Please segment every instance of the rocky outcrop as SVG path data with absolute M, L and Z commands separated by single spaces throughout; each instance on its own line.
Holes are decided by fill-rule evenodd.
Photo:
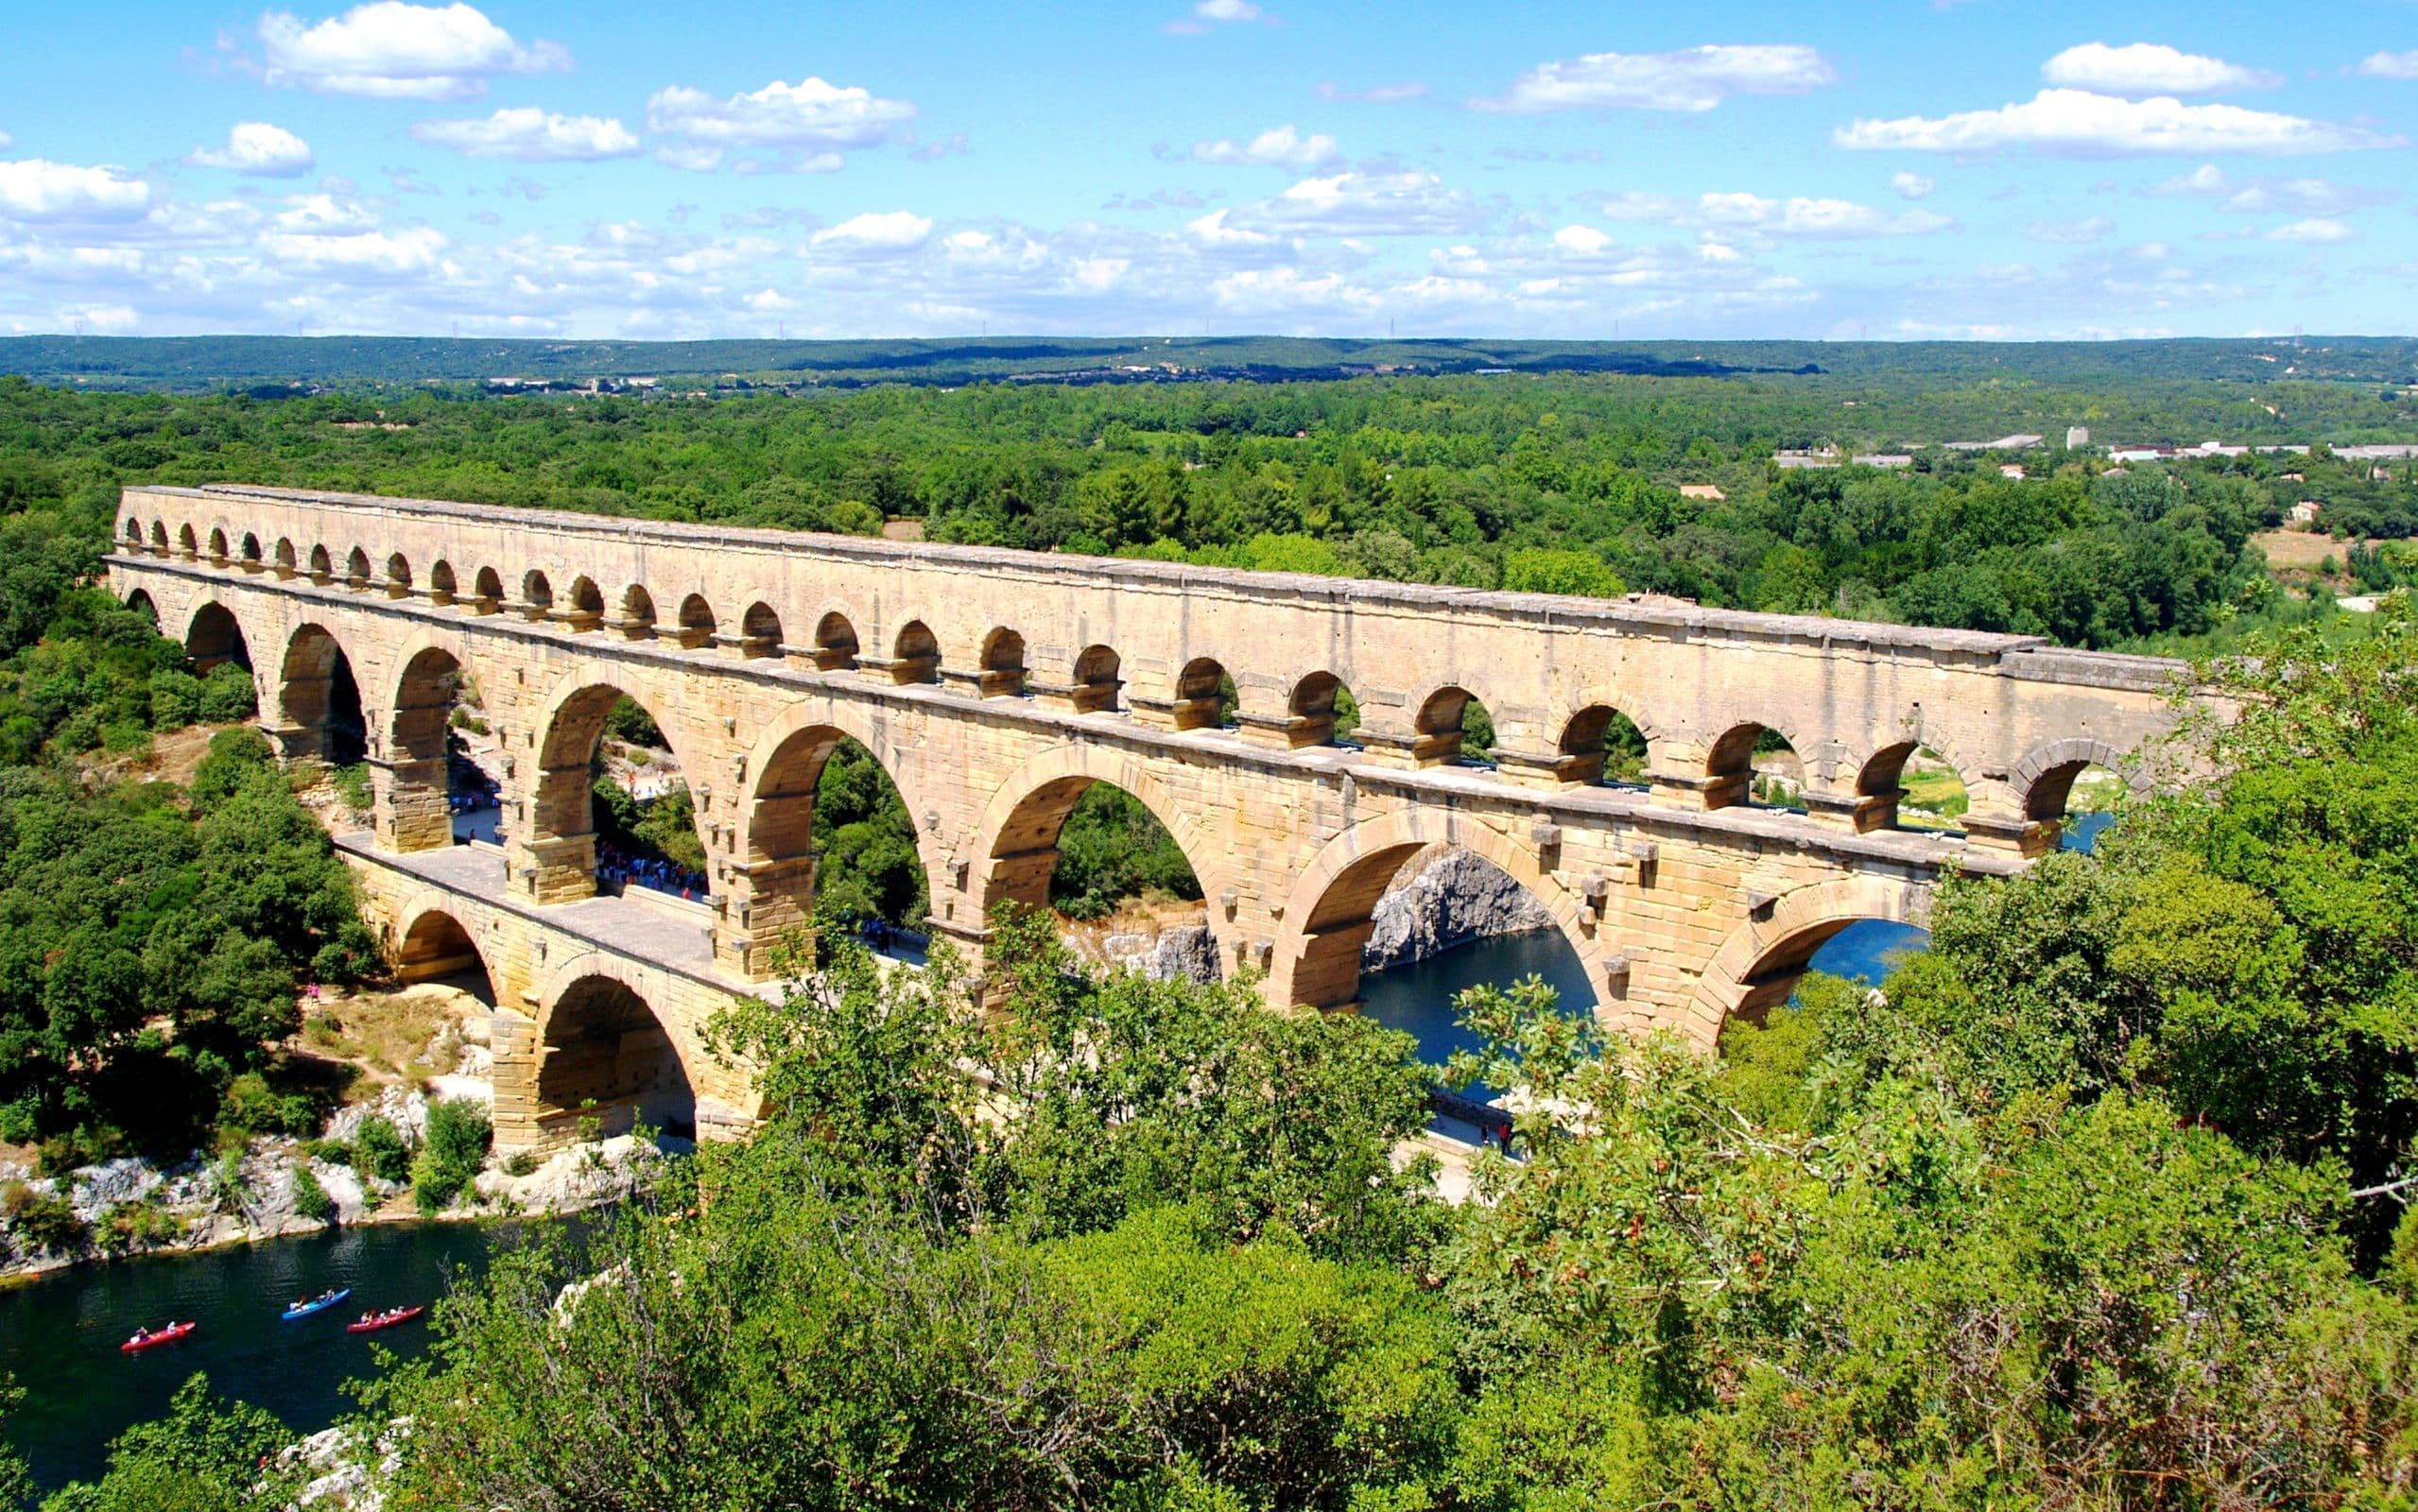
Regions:
M 1205 924 L 1164 928 L 1155 934 L 1133 932 L 1105 935 L 1088 949 L 1081 936 L 1070 936 L 1069 942 L 1079 955 L 1096 958 L 1110 968 L 1135 971 L 1151 980 L 1188 980 L 1210 983 L 1220 979 L 1223 971 L 1214 932 Z
M 1433 846 L 1408 863 L 1372 914 L 1374 927 L 1361 953 L 1364 969 L 1375 970 L 1420 961 L 1477 939 L 1546 928 L 1553 921 L 1542 903 L 1502 870 L 1466 850 Z

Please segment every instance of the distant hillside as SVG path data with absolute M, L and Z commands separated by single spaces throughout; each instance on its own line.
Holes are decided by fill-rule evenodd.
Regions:
M 340 336 L 0 337 L 0 371 L 44 383 L 110 389 L 343 388 L 525 379 L 558 385 L 644 376 L 686 383 L 744 380 L 752 385 L 959 384 L 983 381 L 1116 382 L 1337 379 L 1384 372 L 1595 372 L 1649 375 L 1821 374 L 1867 382 L 1895 378 L 1968 382 L 1996 377 L 2043 382 L 2185 380 L 2254 383 L 2283 379 L 2418 385 L 2418 338 L 2334 337 L 2041 343 L 1589 342 L 1287 338 L 1084 338 L 1018 337 L 862 341 L 561 341 Z

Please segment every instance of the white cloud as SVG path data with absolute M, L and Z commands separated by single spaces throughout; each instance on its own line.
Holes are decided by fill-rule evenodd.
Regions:
M 268 123 L 248 122 L 233 126 L 226 146 L 198 148 L 183 160 L 190 164 L 231 171 L 255 177 L 294 178 L 315 167 L 315 157 L 306 143 L 290 132 Z
M 2235 180 L 2211 163 L 2160 182 L 2146 192 L 2155 198 L 2193 198 L 2214 199 L 2220 211 L 2237 214 L 2285 213 L 2307 216 L 2336 216 L 2362 207 L 2394 203 L 2400 197 L 2393 192 L 2341 184 L 2315 176 L 2272 177 Z
M 1833 132 L 1834 145 L 1849 149 L 1979 153 L 2020 146 L 2049 153 L 2081 156 L 2231 152 L 2271 154 L 2317 153 L 2403 145 L 2403 139 L 2352 127 L 2223 104 L 2187 104 L 2171 97 L 2133 100 L 2079 90 L 2044 89 L 2030 101 L 1938 118 L 1860 119 Z
M 1553 244 L 1558 249 L 1582 256 L 1598 256 L 1615 245 L 1614 238 L 1598 229 L 1571 224 L 1557 231 L 1552 237 Z
M 1784 236 L 1832 238 L 1926 234 L 1950 229 L 1956 224 L 1951 217 L 1926 210 L 1891 212 L 1843 199 L 1799 197 L 1772 198 L 1747 193 L 1708 192 L 1692 200 L 1632 191 L 1606 201 L 1603 213 L 1612 218 Z
M 1269 246 L 1280 240 L 1272 234 L 1228 225 L 1231 208 L 1221 208 L 1186 223 L 1185 232 L 1205 247 L 1226 248 Z
M 1350 283 L 1342 274 L 1331 271 L 1316 273 L 1287 266 L 1262 269 L 1243 269 L 1221 276 L 1213 282 L 1212 292 L 1218 307 L 1231 313 L 1264 316 L 1309 313 L 1327 316 L 1344 312 L 1366 313 L 1377 307 L 1379 301 L 1369 289 Z
M 316 92 L 393 99 L 444 100 L 483 94 L 489 76 L 568 70 L 571 58 L 558 43 L 540 41 L 526 47 L 472 5 L 419 6 L 397 0 L 372 0 L 336 17 L 307 26 L 291 12 L 268 12 L 260 17 L 257 32 L 266 51 L 262 77 L 270 85 L 299 85 Z
M 259 237 L 261 251 L 288 270 L 327 274 L 360 273 L 392 276 L 424 273 L 435 269 L 448 243 L 445 236 L 432 228 L 421 227 L 391 232 L 371 230 L 346 234 L 314 234 L 271 231 Z
M 1908 171 L 1901 171 L 1892 175 L 1889 181 L 1892 191 L 1908 200 L 1919 200 L 1929 196 L 1936 189 L 1936 180 L 1927 176 Z
M 2319 245 L 2340 244 L 2356 239 L 2359 232 L 2340 220 L 2324 217 L 2310 217 L 2292 222 L 2269 232 L 2269 239 L 2274 241 Z
M 1502 97 L 1468 101 L 1472 110 L 1521 113 L 1571 110 L 1623 108 L 1691 112 L 1712 110 L 1731 94 L 1800 94 L 1836 80 L 1828 61 L 1813 47 L 1796 44 L 1764 45 L 1707 45 L 1656 54 L 1602 53 L 1544 63 L 1518 77 Z
M 1347 172 L 1301 180 L 1276 197 L 1238 209 L 1234 218 L 1239 227 L 1287 234 L 1329 235 L 1450 234 L 1473 228 L 1486 218 L 1486 212 L 1462 191 L 1444 185 L 1438 175 L 1421 169 L 1390 173 Z
M 881 213 L 864 213 L 814 232 L 810 241 L 819 246 L 835 243 L 864 248 L 896 249 L 911 247 L 924 241 L 933 228 L 932 220 L 904 210 Z
M 1215 25 L 1238 24 L 1256 22 L 1272 26 L 1280 24 L 1276 18 L 1250 0 L 1198 0 L 1190 14 L 1163 24 L 1159 30 L 1177 35 L 1199 35 L 1207 32 Z
M 532 107 L 499 109 L 489 118 L 430 121 L 414 124 L 410 133 L 416 140 L 478 158 L 502 158 L 523 163 L 595 161 L 633 155 L 640 150 L 640 141 L 616 119 L 556 114 Z
M 756 91 L 719 99 L 697 89 L 676 86 L 660 91 L 648 101 L 647 123 L 652 130 L 691 138 L 693 146 L 676 157 L 657 155 L 672 165 L 701 172 L 706 149 L 728 147 L 774 147 L 799 154 L 798 171 L 831 172 L 844 164 L 839 149 L 872 146 L 890 139 L 918 114 L 912 101 L 877 97 L 862 86 L 838 87 L 814 76 L 793 85 L 777 80 Z
M 2354 71 L 2361 76 L 2393 79 L 2418 79 L 2418 49 L 2395 53 L 2380 51 L 2364 58 Z
M 1302 136 L 1290 123 L 1263 131 L 1245 144 L 1229 139 L 1197 142 L 1191 149 L 1192 159 L 1208 163 L 1262 165 L 1310 168 L 1332 163 L 1340 156 L 1335 137 L 1322 133 Z
M 2025 233 L 2029 239 L 2046 243 L 2068 245 L 2085 245 L 2102 240 L 2115 231 L 2115 223 L 2104 215 L 2077 220 L 2042 220 L 2031 223 Z
M 2273 88 L 2283 82 L 2282 77 L 2270 71 L 2235 64 L 2213 57 L 2185 53 L 2166 44 L 2135 43 L 2118 46 L 2094 42 L 2068 48 L 2049 59 L 2041 71 L 2045 80 L 2055 85 L 2129 95 L 2211 94 L 2236 90 Z
M 140 217 L 152 205 L 151 186 L 115 167 L 65 164 L 40 159 L 0 162 L 0 217 L 27 221 L 130 220 Z
M 671 145 L 658 147 L 653 154 L 654 160 L 665 165 L 684 171 L 704 173 L 715 171 L 721 164 L 724 155 L 721 148 L 693 145 Z

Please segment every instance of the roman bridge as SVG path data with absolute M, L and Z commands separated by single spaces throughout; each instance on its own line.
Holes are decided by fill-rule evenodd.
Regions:
M 978 962 L 994 904 L 1044 902 L 1067 810 L 1092 782 L 1115 783 L 1159 816 L 1193 865 L 1223 969 L 1260 971 L 1270 1003 L 1339 1009 L 1355 1002 L 1372 909 L 1406 859 L 1433 844 L 1465 847 L 1530 889 L 1579 956 L 1606 1023 L 1670 1027 L 1709 1047 L 1728 1015 L 1783 999 L 1819 943 L 1861 918 L 1920 921 L 1943 869 L 2003 874 L 2055 845 L 2070 784 L 2087 764 L 2117 767 L 2173 726 L 2176 662 L 2064 650 L 2031 638 L 1726 611 L 1656 598 L 1600 601 L 246 487 L 127 489 L 109 577 L 204 664 L 238 658 L 253 671 L 263 727 L 289 762 L 324 759 L 340 677 L 358 685 L 374 799 L 371 831 L 341 840 L 372 918 L 409 972 L 477 960 L 496 988 L 499 1140 L 515 1145 L 560 1137 L 579 1103 L 643 1106 L 668 1051 L 710 1125 L 750 1118 L 745 1078 L 703 1056 L 697 1030 L 716 1004 L 766 979 L 771 946 L 814 905 L 816 779 L 838 743 L 854 738 L 878 759 L 913 816 L 934 928 Z M 610 707 L 626 694 L 656 719 L 689 782 L 712 896 L 690 905 L 597 897 L 589 775 Z M 506 846 L 454 847 L 447 803 L 446 716 L 458 675 L 474 679 L 501 753 Z M 1954 765 L 1971 803 L 1960 834 L 1899 828 L 1900 779 L 1919 747 Z M 1765 730 L 1785 736 L 1802 764 L 1804 814 L 1753 803 L 1754 750 Z M 1618 713 L 1645 738 L 1643 771 L 1606 781 Z M 1496 732 L 1491 763 L 1464 757 L 1461 722 L 1478 702 Z M 1334 739 L 1345 689 L 1360 717 L 1349 743 Z

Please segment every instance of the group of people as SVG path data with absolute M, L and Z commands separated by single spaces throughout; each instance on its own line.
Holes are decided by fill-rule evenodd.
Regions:
M 687 899 L 699 899 L 709 894 L 708 881 L 704 873 L 668 860 L 631 856 L 612 845 L 598 845 L 597 870 L 600 880 L 610 884 L 645 886 Z

